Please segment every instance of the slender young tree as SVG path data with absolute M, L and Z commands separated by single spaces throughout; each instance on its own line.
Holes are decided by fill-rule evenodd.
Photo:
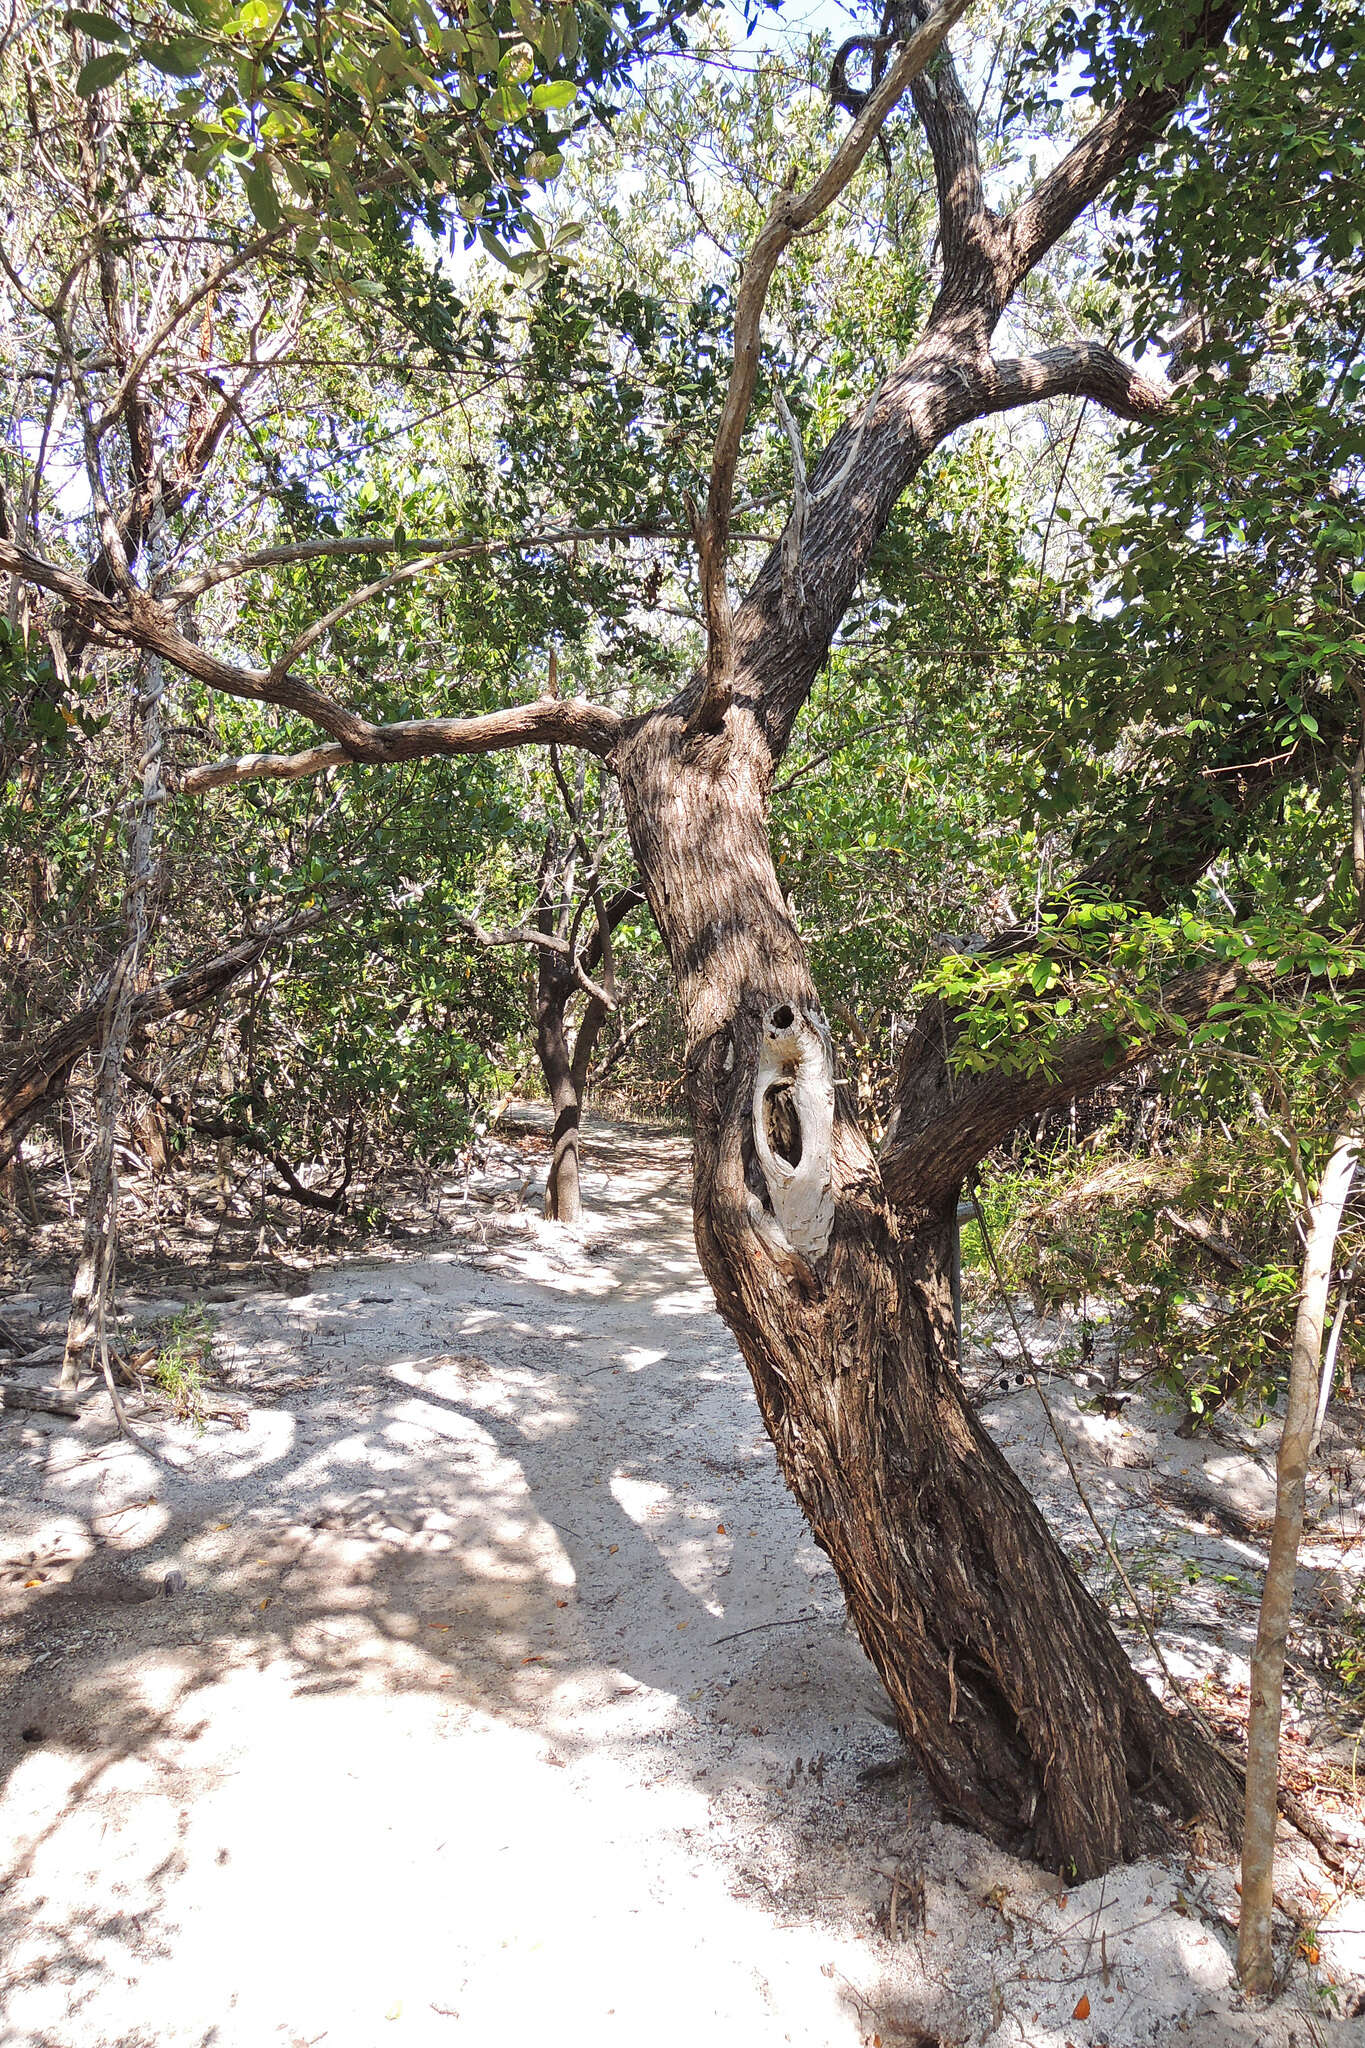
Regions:
M 1365 1138 L 1365 1078 L 1362 1074 L 1349 1085 L 1344 1114 L 1316 1191 L 1306 1206 L 1304 1254 L 1284 1418 L 1276 1466 L 1276 1507 L 1252 1666 L 1238 1954 L 1239 1973 L 1246 1988 L 1261 1994 L 1271 1991 L 1274 1979 L 1271 1939 L 1284 1668 L 1319 1391 L 1323 1338 L 1337 1238 Z

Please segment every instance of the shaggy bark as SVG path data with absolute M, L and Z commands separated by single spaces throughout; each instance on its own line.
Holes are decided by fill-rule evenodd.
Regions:
M 947 1199 L 924 1202 L 916 1229 L 901 1226 L 849 1105 L 834 1089 L 824 1021 L 803 948 L 785 906 L 767 846 L 766 807 L 772 760 L 764 732 L 738 694 L 722 734 L 689 738 L 678 710 L 641 721 L 615 757 L 626 813 L 647 893 L 678 980 L 688 1051 L 688 1098 L 695 1143 L 694 1215 L 699 1253 L 720 1308 L 742 1347 L 785 1478 L 840 1578 L 856 1627 L 895 1708 L 903 1735 L 947 1811 L 1009 1846 L 1084 1878 L 1153 1846 L 1163 1831 L 1154 1806 L 1236 1831 L 1239 1787 L 1196 1724 L 1169 1716 L 1134 1672 L 1103 1615 L 1054 1544 L 1038 1510 L 967 1406 L 951 1363 Z M 824 1177 L 823 1210 L 812 1183 Z
M 943 1111 L 944 1019 L 922 1064 L 902 1067 L 894 1210 L 875 1160 L 834 1080 L 829 1038 L 805 954 L 782 897 L 767 843 L 767 811 L 774 769 L 877 540 L 906 486 L 934 448 L 965 422 L 1050 395 L 1084 393 L 1124 418 L 1159 414 L 1169 396 L 1097 344 L 1047 350 L 1022 362 L 992 357 L 989 339 L 1017 284 L 1130 156 L 1148 145 L 1186 90 L 1142 90 L 1110 111 L 1008 220 L 986 207 L 970 110 L 944 53 L 914 91 L 934 156 L 944 260 L 942 287 L 922 339 L 833 440 L 798 492 L 788 530 L 725 631 L 724 690 L 717 691 L 715 654 L 673 705 L 629 725 L 611 753 L 644 886 L 677 977 L 688 1051 L 688 1099 L 694 1134 L 694 1219 L 701 1262 L 743 1351 L 786 1479 L 838 1574 L 859 1634 L 891 1697 L 904 1736 L 946 1810 L 1007 1844 L 1085 1878 L 1151 1845 L 1162 1831 L 1155 1808 L 1238 1831 L 1237 1777 L 1195 1722 L 1169 1716 L 1134 1672 L 1103 1614 L 1054 1545 L 1038 1510 L 967 1406 L 952 1366 L 950 1244 L 957 1194 L 966 1171 L 1028 1111 L 1003 1081 L 918 1148 Z M 1080 1048 L 1068 1093 L 1107 1077 L 1106 1047 Z M 1218 38 L 1235 9 L 1206 14 L 1197 38 Z

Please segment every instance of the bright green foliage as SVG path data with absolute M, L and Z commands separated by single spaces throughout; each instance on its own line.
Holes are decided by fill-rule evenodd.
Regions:
M 330 7 L 275 0 L 171 0 L 148 7 L 134 1 L 109 13 L 74 9 L 64 19 L 83 60 L 76 89 L 86 97 L 107 92 L 137 66 L 160 77 L 163 141 L 202 179 L 235 173 L 259 227 L 271 236 L 285 231 L 305 255 L 325 238 L 354 256 L 370 249 L 370 235 L 386 208 L 421 217 L 442 232 L 447 198 L 466 222 L 478 222 L 490 248 L 528 223 L 525 205 L 531 187 L 553 180 L 563 165 L 562 140 L 578 125 L 580 95 L 611 93 L 640 49 L 679 28 L 697 0 L 654 12 L 632 0 L 611 9 L 564 0 L 470 0 L 456 8 L 415 0 Z M 351 288 L 367 293 L 376 281 L 355 273 Z

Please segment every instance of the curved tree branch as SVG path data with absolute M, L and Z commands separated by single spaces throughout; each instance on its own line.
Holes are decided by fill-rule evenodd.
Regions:
M 1001 1072 L 951 1074 L 943 1057 L 953 1032 L 951 1014 L 943 1003 L 934 999 L 921 1011 L 901 1059 L 902 1083 L 919 1082 L 917 1093 L 899 1103 L 880 1165 L 884 1187 L 897 1207 L 912 1212 L 931 1212 L 952 1194 L 972 1168 L 1028 1118 L 1087 1093 L 1129 1069 L 1184 1042 L 1181 1027 L 1201 1023 L 1215 1003 L 1229 999 L 1240 986 L 1273 978 L 1272 962 L 1215 961 L 1173 979 L 1161 993 L 1160 1008 L 1166 1021 L 1153 1033 L 1124 1042 L 1108 1029 L 1085 1033 L 1056 1049 L 1047 1068 L 1024 1074 Z
M 804 192 L 798 194 L 789 187 L 777 196 L 742 268 L 735 305 L 733 362 L 714 446 L 705 514 L 695 524 L 707 636 L 706 678 L 693 721 L 701 730 L 713 730 L 723 721 L 732 694 L 733 624 L 725 567 L 734 486 L 740 443 L 757 379 L 762 314 L 770 284 L 780 258 L 795 236 L 815 222 L 847 186 L 895 106 L 940 46 L 949 28 L 965 11 L 971 0 L 944 0 L 930 18 L 911 35 L 866 101 L 832 159 Z
M 218 559 L 161 593 L 164 604 L 174 609 L 214 587 L 258 569 L 315 560 L 407 554 L 449 561 L 563 545 L 624 539 L 684 539 L 682 532 L 649 519 L 638 522 L 605 526 L 550 526 L 532 533 L 505 538 L 478 539 L 453 544 L 444 539 L 404 539 L 388 536 L 331 539 L 281 545 Z
M 482 754 L 530 744 L 573 746 L 605 759 L 610 756 L 624 722 L 616 712 L 583 699 L 541 699 L 466 718 L 417 719 L 367 727 L 365 745 L 358 749 L 335 741 L 290 754 L 256 753 L 195 767 L 167 780 L 175 793 L 190 795 L 246 781 L 305 779 L 344 765 L 380 765 L 418 758 Z
M 278 672 L 243 668 L 214 656 L 177 630 L 169 607 L 136 590 L 111 598 L 80 576 L 6 540 L 0 540 L 0 567 L 62 598 L 102 642 L 143 648 L 156 653 L 209 686 L 242 699 L 270 704 L 304 717 L 328 734 L 334 745 L 311 748 L 293 756 L 253 755 L 191 771 L 177 786 L 187 792 L 250 779 L 297 779 L 349 761 L 384 763 L 430 755 L 481 753 L 523 744 L 559 742 L 607 756 L 623 723 L 618 714 L 580 699 L 544 699 L 467 719 L 416 719 L 378 726 L 311 685 Z
M 1048 348 L 1025 358 L 991 358 L 987 371 L 984 411 L 1001 411 L 1061 395 L 1089 398 L 1120 418 L 1132 420 L 1156 419 L 1169 408 L 1175 389 L 1163 380 L 1148 377 L 1113 351 L 1094 341 Z

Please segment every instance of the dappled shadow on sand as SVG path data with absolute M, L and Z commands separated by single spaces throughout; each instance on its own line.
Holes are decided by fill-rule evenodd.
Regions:
M 800 1947 L 816 1839 L 844 1844 L 819 1876 L 826 1903 L 867 1937 L 877 1884 L 872 1836 L 903 1813 L 903 1795 L 857 1775 L 895 1752 L 870 1671 L 841 1629 L 838 1592 L 780 1485 L 740 1361 L 713 1312 L 693 1251 L 683 1145 L 630 1138 L 588 1185 L 597 1221 L 583 1242 L 521 1216 L 491 1221 L 453 1254 L 320 1271 L 306 1295 L 248 1294 L 220 1316 L 224 1385 L 244 1402 L 246 1426 L 157 1432 L 178 1468 L 158 1469 L 95 1423 L 30 1422 L 6 1431 L 8 1493 L 24 1500 L 4 1569 L 11 1612 L 4 1745 L 7 1863 L 0 1932 L 9 1961 L 5 2043 L 61 2048 L 140 2041 L 375 2040 L 400 2006 L 410 2039 L 486 2038 L 538 2040 L 566 2009 L 586 2039 L 597 2024 L 679 2041 L 719 2020 L 736 2041 L 859 2039 L 844 1983 Z M 681 1944 L 711 1949 L 707 1975 L 678 1987 L 661 2021 L 658 1983 Z
M 591 1228 L 581 1240 L 517 1213 L 474 1224 L 446 1249 L 314 1273 L 307 1293 L 250 1293 L 222 1309 L 218 1355 L 246 1425 L 159 1431 L 177 1469 L 155 1467 L 96 1423 L 7 1425 L 0 1448 L 12 1541 L 2 1569 L 9 1606 L 0 1944 L 9 1958 L 2 2048 L 256 2048 L 260 2042 L 570 2042 L 809 2044 L 1015 2039 L 1013 2014 L 1040 2048 L 1099 2039 L 1069 2019 L 1093 1950 L 1124 1958 L 1133 1986 L 1095 1985 L 1096 2024 L 1128 2010 L 1172 2028 L 1227 2000 L 1227 1949 L 1197 1915 L 1171 1911 L 1176 1878 L 1147 1868 L 1135 1893 L 1060 1903 L 1055 1884 L 940 1823 L 899 1757 L 876 1680 L 841 1626 L 842 1601 L 779 1480 L 744 1371 L 695 1265 L 684 1144 L 666 1134 L 594 1133 Z M 1122 1944 L 1157 1920 L 1175 1932 L 1155 1990 Z M 1204 2026 L 1208 2041 L 1278 2037 Z

